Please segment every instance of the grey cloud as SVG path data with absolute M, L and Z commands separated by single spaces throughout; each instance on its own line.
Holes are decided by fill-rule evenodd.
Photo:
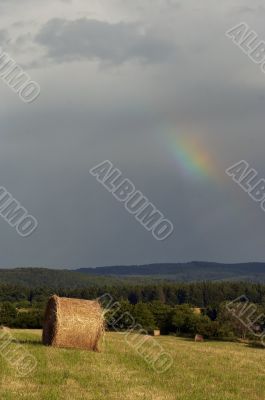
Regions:
M 5 45 L 8 41 L 9 40 L 9 36 L 7 31 L 2 29 L 1 31 L 0 29 L 0 43 L 1 45 Z
M 262 5 L 240 5 L 241 6 L 236 6 L 232 8 L 231 13 L 234 15 L 246 14 L 250 14 L 257 15 L 264 14 L 265 10 L 265 7 Z
M 35 38 L 36 42 L 44 46 L 48 49 L 48 57 L 58 62 L 82 59 L 94 60 L 95 59 L 116 64 L 120 64 L 133 59 L 141 60 L 145 62 L 156 63 L 160 63 L 175 55 L 176 49 L 175 45 L 164 39 L 157 37 L 151 32 L 146 33 L 136 24 L 129 24 L 121 22 L 115 24 L 94 20 L 83 19 L 71 21 L 62 19 L 52 19 L 44 26 Z

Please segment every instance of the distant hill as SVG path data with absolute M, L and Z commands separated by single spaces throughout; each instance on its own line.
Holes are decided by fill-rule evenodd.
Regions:
M 40 287 L 61 288 L 77 288 L 89 286 L 102 286 L 112 283 L 118 285 L 119 283 L 119 279 L 108 277 L 106 278 L 98 276 L 93 277 L 69 270 L 59 270 L 40 268 L 17 268 L 15 269 L 0 269 L 0 284 L 9 284 L 32 288 Z
M 40 287 L 59 288 L 81 288 L 91 286 L 101 287 L 106 285 L 110 286 L 146 284 L 157 284 L 162 281 L 181 282 L 212 281 L 248 281 L 265 283 L 265 263 L 222 264 L 207 262 L 188 262 L 190 263 L 160 264 L 121 266 L 117 266 L 90 268 L 81 268 L 74 270 L 61 270 L 41 268 L 28 268 L 0 269 L 0 284 L 6 284 L 17 285 L 32 288 Z
M 71 289 L 89 287 L 102 287 L 107 285 L 116 286 L 127 284 L 136 284 L 147 283 L 145 277 L 139 278 L 130 277 L 100 276 L 93 276 L 81 273 L 75 270 L 61 270 L 41 268 L 15 268 L 13 269 L 0 269 L 0 284 L 5 284 L 16 285 L 31 288 L 39 288 L 43 287 L 54 288 L 69 288 Z M 148 283 L 152 283 L 159 282 L 156 278 L 148 277 Z
M 123 266 L 117 266 L 90 268 L 80 268 L 75 271 L 92 276 L 134 277 L 147 277 L 186 282 L 209 280 L 245 280 L 265 282 L 265 263 L 251 263 L 225 264 L 209 262 L 196 262 L 180 263 L 172 264 L 174 263 Z

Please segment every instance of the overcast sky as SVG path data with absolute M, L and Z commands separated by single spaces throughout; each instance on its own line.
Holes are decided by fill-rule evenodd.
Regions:
M 264 147 L 265 143 L 265 74 L 224 33 L 243 20 L 265 40 L 265 8 L 262 1 L 236 0 L 175 0 L 0 0 L 1 27 L 0 34 L 1 47 L 41 85 L 41 94 L 35 102 L 26 105 L 0 78 L 1 107 L 0 186 L 4 186 L 38 221 L 39 227 L 29 238 L 23 238 L 0 217 L 1 252 L 0 267 L 24 266 L 75 267 L 199 260 L 230 262 L 265 260 L 265 213 L 225 172 L 226 168 L 243 159 L 258 171 L 260 178 L 265 177 Z M 165 241 L 157 241 L 88 171 L 103 160 L 110 160 L 174 225 L 174 233 Z M 203 158 L 205 166 L 189 170 L 188 164 Z M 186 143 L 184 155 L 181 142 Z

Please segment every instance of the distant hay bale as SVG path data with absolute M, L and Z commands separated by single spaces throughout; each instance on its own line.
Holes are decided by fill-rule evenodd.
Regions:
M 1 324 L 0 329 L 5 332 L 9 332 L 12 330 L 10 328 L 3 325 L 2 326 Z
M 154 330 L 153 330 L 151 334 L 153 335 L 151 336 L 160 336 L 160 330 L 158 329 Z
M 194 314 L 199 315 L 202 313 L 202 309 L 198 307 L 194 307 L 193 310 Z
M 195 337 L 195 342 L 203 342 L 204 341 L 204 337 L 202 335 L 196 334 Z
M 44 345 L 48 345 L 58 347 L 73 348 L 88 349 L 86 350 L 100 351 L 99 344 L 104 332 L 104 320 L 103 311 L 98 301 L 93 301 L 59 297 L 55 295 L 48 300 L 48 302 L 45 313 L 44 320 L 42 340 Z

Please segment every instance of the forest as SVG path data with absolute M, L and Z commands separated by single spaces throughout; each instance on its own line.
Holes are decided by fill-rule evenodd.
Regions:
M 265 285 L 261 284 L 245 282 L 198 282 L 196 283 L 168 283 L 137 285 L 128 284 L 93 286 L 89 286 L 75 289 L 63 288 L 56 289 L 47 287 L 31 288 L 15 285 L 9 285 L 1 284 L 0 289 L 0 325 L 18 328 L 41 328 L 46 304 L 49 297 L 54 294 L 64 297 L 87 299 L 103 298 L 107 294 L 117 302 L 118 306 L 114 311 L 106 312 L 106 327 L 110 330 L 125 330 L 130 328 L 129 324 L 124 315 L 129 313 L 142 328 L 148 331 L 160 329 L 162 334 L 175 334 L 181 336 L 192 336 L 197 333 L 212 339 L 232 340 L 236 338 L 248 339 L 255 339 L 255 335 L 228 310 L 227 304 L 241 298 L 238 302 L 246 301 L 255 308 L 257 314 L 262 316 L 255 325 L 255 332 L 262 333 L 265 327 Z M 112 322 L 115 316 L 115 323 Z

